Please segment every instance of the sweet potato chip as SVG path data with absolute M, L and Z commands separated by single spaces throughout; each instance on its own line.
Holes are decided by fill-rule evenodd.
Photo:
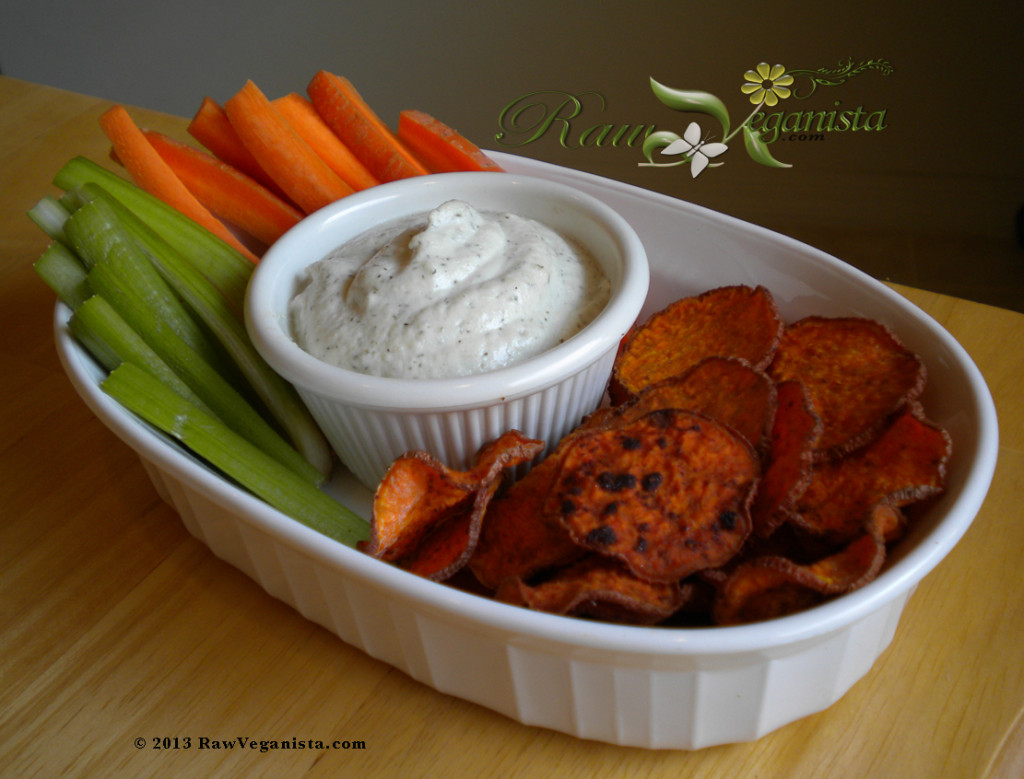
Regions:
M 543 506 L 558 473 L 567 444 L 576 433 L 570 433 L 551 454 L 535 466 L 489 506 L 481 528 L 479 539 L 468 566 L 480 584 L 491 589 L 497 589 L 505 579 L 512 577 L 526 579 L 541 570 L 575 561 L 586 552 L 573 542 L 564 528 L 544 515 Z
M 566 450 L 573 439 L 584 432 L 609 426 L 618 422 L 617 410 L 606 406 L 597 409 L 585 418 L 577 428 L 564 437 L 550 454 L 490 505 L 481 528 L 479 539 L 468 566 L 480 585 L 494 590 L 508 577 L 518 577 L 525 580 L 540 571 L 574 562 L 586 554 L 585 550 L 573 541 L 557 518 L 546 515 L 543 510 L 545 501 L 559 471 Z
M 727 581 L 727 586 L 717 595 L 712 608 L 712 620 L 714 624 L 722 626 L 752 623 L 780 617 L 801 611 L 823 602 L 825 596 L 794 581 L 781 570 L 753 560 L 740 568 Z
M 593 554 L 571 566 L 561 569 L 549 578 L 534 585 L 525 584 L 521 579 L 508 580 L 498 596 L 505 601 L 552 613 L 594 617 L 605 621 L 626 622 L 632 624 L 656 624 L 665 620 L 684 605 L 690 588 L 677 582 L 651 582 L 637 577 L 619 562 Z
M 449 578 L 457 572 L 468 562 L 476 545 L 483 517 L 500 483 L 499 479 L 492 479 L 470 493 L 471 499 L 461 511 L 454 511 L 429 528 L 413 552 L 400 561 L 400 565 L 408 571 L 433 580 L 442 581 Z
M 545 442 L 524 436 L 520 431 L 514 429 L 506 432 L 497 438 L 483 445 L 477 453 L 472 467 L 465 472 L 452 471 L 453 475 L 467 484 L 488 482 L 501 476 L 506 469 L 529 462 L 544 450 Z
M 696 296 L 680 299 L 656 313 L 626 337 L 617 357 L 609 390 L 613 403 L 618 404 L 635 395 L 646 386 L 682 373 L 708 356 L 726 356 L 743 358 L 756 368 L 763 369 L 769 364 L 783 329 L 783 324 L 774 300 L 768 290 L 761 286 L 737 285 L 717 288 Z
M 683 373 L 645 387 L 632 400 L 617 408 L 621 420 L 636 419 L 651 411 L 669 408 L 696 411 L 732 428 L 759 450 L 766 448 L 770 426 L 774 417 L 776 402 L 776 390 L 774 382 L 766 373 L 740 358 L 714 356 L 701 360 Z
M 802 382 L 786 381 L 777 386 L 777 405 L 771 433 L 769 451 L 763 479 L 759 483 L 752 507 L 753 530 L 761 539 L 770 536 L 795 508 L 796 501 L 803 493 L 811 479 L 813 451 L 821 430 L 821 422 L 807 398 Z
M 839 551 L 810 564 L 800 565 L 785 557 L 771 556 L 758 558 L 737 567 L 729 576 L 719 590 L 713 609 L 714 622 L 721 625 L 738 624 L 782 616 L 801 610 L 822 601 L 827 597 L 847 593 L 859 588 L 875 578 L 885 559 L 886 550 L 883 538 L 870 524 L 862 533 Z
M 835 543 L 843 543 L 858 533 L 874 508 L 880 504 L 899 507 L 940 494 L 944 487 L 946 466 L 952 447 L 947 431 L 921 418 L 919 407 L 915 404 L 894 419 L 879 437 L 867 446 L 841 459 L 816 464 L 811 480 L 797 504 L 793 521 L 808 531 Z
M 898 541 L 905 535 L 908 525 L 908 518 L 900 508 L 886 503 L 881 503 L 872 508 L 868 520 L 869 527 L 873 528 L 883 539 L 888 544 Z
M 371 521 L 371 538 L 360 548 L 367 553 L 387 561 L 401 560 L 414 552 L 426 532 L 445 517 L 463 512 L 471 501 L 472 492 L 453 480 L 444 464 L 426 452 L 414 451 L 401 456 L 392 463 L 375 492 Z
M 622 560 L 635 575 L 654 581 L 677 581 L 702 568 L 717 566 L 737 553 L 750 533 L 749 503 L 760 472 L 760 464 L 750 445 L 729 429 L 701 414 L 674 409 L 655 411 L 623 426 L 588 431 L 575 438 L 565 453 L 561 469 L 545 503 L 544 513 L 558 517 L 577 544 L 598 553 Z
M 855 317 L 834 318 L 810 316 L 786 327 L 768 372 L 778 381 L 798 380 L 804 383 L 816 411 L 822 420 L 822 432 L 816 452 L 816 459 L 825 459 L 847 453 L 867 443 L 879 433 L 891 415 L 901 410 L 918 397 L 924 388 L 926 377 L 925 367 L 919 356 L 906 348 L 888 327 L 873 320 Z
M 532 440 L 513 430 L 481 448 L 472 467 L 464 472 L 449 468 L 432 455 L 422 451 L 410 452 L 394 461 L 378 486 L 374 497 L 369 541 L 361 544 L 359 548 L 370 555 L 436 580 L 448 578 L 468 560 L 476 544 L 484 511 L 498 486 L 505 469 L 529 461 L 543 449 L 543 442 Z

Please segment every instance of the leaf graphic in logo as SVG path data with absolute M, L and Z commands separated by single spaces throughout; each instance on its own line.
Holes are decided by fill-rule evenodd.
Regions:
M 672 144 L 680 139 L 679 135 L 670 131 L 656 131 L 647 136 L 644 140 L 642 147 L 642 152 L 650 165 L 661 166 L 672 166 L 681 164 L 686 160 L 682 159 L 675 162 L 669 163 L 654 163 L 654 154 L 660 152 Z
M 651 78 L 650 83 L 652 90 L 657 98 L 665 105 L 677 111 L 703 113 L 716 119 L 721 123 L 723 136 L 728 134 L 730 127 L 730 120 L 728 110 L 723 102 L 713 94 L 704 91 L 690 90 L 682 90 L 669 87 Z
M 793 166 L 791 164 L 783 163 L 778 161 L 774 158 L 769 150 L 768 146 L 761 138 L 761 133 L 744 124 L 742 128 L 743 132 L 745 147 L 750 157 L 755 161 L 766 166 L 780 168 L 788 168 Z

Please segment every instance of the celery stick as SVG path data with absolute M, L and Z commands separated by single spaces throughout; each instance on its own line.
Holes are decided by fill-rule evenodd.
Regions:
M 48 286 L 55 291 L 60 300 L 71 309 L 77 308 L 89 295 L 86 268 L 76 254 L 62 243 L 55 242 L 49 245 L 33 264 L 33 268 Z
M 71 214 L 90 200 L 85 193 L 83 188 L 79 187 L 68 191 L 62 194 L 58 201 L 59 205 Z
M 209 413 L 213 413 L 200 398 L 117 312 L 106 299 L 99 295 L 93 295 L 79 305 L 68 322 L 69 331 L 109 370 L 114 370 L 121 362 L 131 362 L 143 368 L 166 386 Z
M 37 202 L 27 213 L 30 219 L 49 237 L 55 241 L 62 243 L 67 243 L 63 230 L 63 226 L 70 213 L 53 195 L 46 195 Z
M 67 220 L 66 231 L 73 243 L 92 264 L 87 277 L 89 288 L 106 299 L 120 314 L 223 421 L 315 482 L 322 481 L 324 474 L 312 465 L 270 425 L 227 378 L 224 361 L 235 371 L 235 365 L 223 357 L 219 345 L 200 329 L 151 263 L 148 255 L 118 222 L 108 204 L 97 198 L 80 208 Z M 173 322 L 169 319 L 179 312 L 197 329 L 182 332 L 184 321 Z M 172 300 L 182 308 L 180 312 L 171 304 Z
M 209 362 L 218 368 L 225 369 L 230 363 L 222 348 L 205 332 L 186 307 L 127 233 L 120 227 L 105 203 L 89 202 L 73 212 L 66 222 L 64 229 L 72 247 L 88 268 L 103 262 L 116 264 L 121 284 L 131 285 L 145 301 L 151 316 L 160 330 L 172 331 Z
M 330 470 L 332 462 L 331 450 L 318 426 L 292 386 L 266 363 L 253 346 L 242 322 L 219 291 L 178 252 L 130 212 L 100 189 L 87 187 L 94 204 L 108 203 L 112 213 L 142 245 L 151 261 L 165 280 L 220 342 L 256 394 L 296 447 L 312 465 L 326 475 Z
M 118 355 L 107 343 L 103 338 L 93 331 L 85 321 L 73 315 L 67 322 L 67 329 L 77 342 L 108 372 L 119 365 L 122 361 Z M 76 311 L 81 310 L 81 306 Z
M 158 429 L 178 440 L 196 454 L 280 511 L 330 538 L 352 547 L 368 538 L 368 525 L 355 513 L 306 481 L 225 426 L 220 421 L 192 405 L 133 363 L 124 363 L 111 373 L 101 386 L 111 397 Z
M 53 183 L 62 190 L 73 190 L 89 182 L 99 184 L 173 246 L 221 291 L 236 310 L 241 311 L 246 287 L 254 265 L 245 256 L 198 224 L 130 182 L 87 158 L 79 156 L 68 161 L 56 174 Z
M 146 300 L 134 290 L 112 263 L 102 262 L 91 268 L 88 277 L 90 288 L 105 298 L 124 319 L 191 388 L 225 424 L 299 473 L 312 483 L 322 483 L 323 475 L 283 438 L 243 396 L 224 377 L 171 330 L 164 327 L 153 315 Z

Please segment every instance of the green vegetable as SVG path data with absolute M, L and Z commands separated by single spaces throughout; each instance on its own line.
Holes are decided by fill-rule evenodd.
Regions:
M 93 198 L 91 205 L 107 209 L 108 218 L 118 221 L 141 244 L 153 266 L 220 343 L 258 397 L 296 447 L 315 468 L 326 474 L 331 466 L 330 450 L 320 430 L 293 387 L 271 368 L 255 350 L 240 318 L 236 316 L 222 294 L 175 249 L 101 189 L 86 186 L 85 190 Z
M 90 295 L 86 281 L 87 270 L 77 255 L 64 244 L 55 242 L 48 247 L 33 264 L 33 268 L 43 280 L 58 296 L 61 301 L 71 309 L 76 308 Z
M 353 546 L 368 536 L 367 523 L 318 488 L 331 468 L 331 454 L 324 437 L 295 391 L 259 357 L 242 324 L 244 293 L 253 265 L 227 244 L 132 184 L 84 158 L 74 158 L 61 169 L 54 182 L 65 191 L 59 199 L 44 197 L 28 215 L 54 241 L 33 264 L 38 274 L 74 312 L 68 321 L 69 332 L 110 372 L 101 386 L 115 400 L 275 507 L 332 538 Z
M 153 266 L 148 255 L 119 223 L 113 209 L 100 198 L 82 205 L 66 222 L 65 231 L 89 267 L 87 282 L 92 292 L 102 295 L 117 312 L 188 385 L 223 422 L 250 441 L 262 447 L 314 483 L 323 482 L 324 472 L 314 466 L 279 434 L 227 377 L 222 353 L 218 346 L 196 322 Z
M 52 239 L 62 243 L 66 243 L 62 225 L 71 213 L 52 195 L 46 195 L 37 202 L 27 213 L 30 219 Z
M 177 439 L 198 455 L 271 505 L 313 529 L 346 545 L 353 546 L 368 537 L 368 525 L 360 517 L 224 425 L 220 421 L 191 404 L 133 363 L 122 363 L 101 383 L 102 389 L 125 407 L 165 433 Z
M 203 331 L 184 305 L 142 252 L 137 249 L 126 234 L 118 227 L 105 204 L 89 202 L 77 209 L 65 222 L 64 231 L 71 247 L 89 271 L 102 264 L 111 265 L 110 277 L 118 286 L 131 288 L 145 303 L 156 327 L 163 331 L 171 331 L 205 358 L 217 365 L 225 364 L 226 358 Z
M 90 182 L 99 185 L 130 210 L 185 257 L 222 292 L 235 310 L 241 312 L 246 288 L 253 268 L 252 263 L 239 252 L 201 226 L 127 180 L 80 155 L 68 161 L 55 175 L 53 183 L 65 192 L 78 189 Z
M 92 295 L 77 307 L 68 322 L 69 330 L 100 362 L 109 372 L 124 362 L 132 362 L 143 368 L 165 385 L 195 404 L 209 411 L 206 405 L 180 377 L 117 312 L 109 302 L 99 295 Z

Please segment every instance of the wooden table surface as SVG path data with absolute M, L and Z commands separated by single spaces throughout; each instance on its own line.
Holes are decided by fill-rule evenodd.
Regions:
M 614 747 L 516 723 L 481 707 L 440 694 L 346 644 L 274 599 L 191 537 L 170 508 L 161 502 L 135 456 L 87 410 L 62 372 L 54 349 L 51 322 L 54 298 L 30 268 L 47 241 L 23 213 L 46 191 L 58 166 L 76 153 L 106 161 L 109 147 L 96 122 L 107 102 L 0 76 L 0 366 L 0 458 L 0 776 L 32 776 L 502 776 L 787 777 L 1007 777 L 1024 775 L 1024 662 L 1024 409 L 1024 315 L 916 289 L 897 288 L 945 326 L 971 354 L 991 386 L 1000 419 L 1000 459 L 988 498 L 967 535 L 912 596 L 891 646 L 865 678 L 833 707 L 752 742 L 689 753 Z M 349 749 L 198 749 L 198 739 L 349 742 Z M 145 125 L 185 139 L 183 119 L 133 110 Z

